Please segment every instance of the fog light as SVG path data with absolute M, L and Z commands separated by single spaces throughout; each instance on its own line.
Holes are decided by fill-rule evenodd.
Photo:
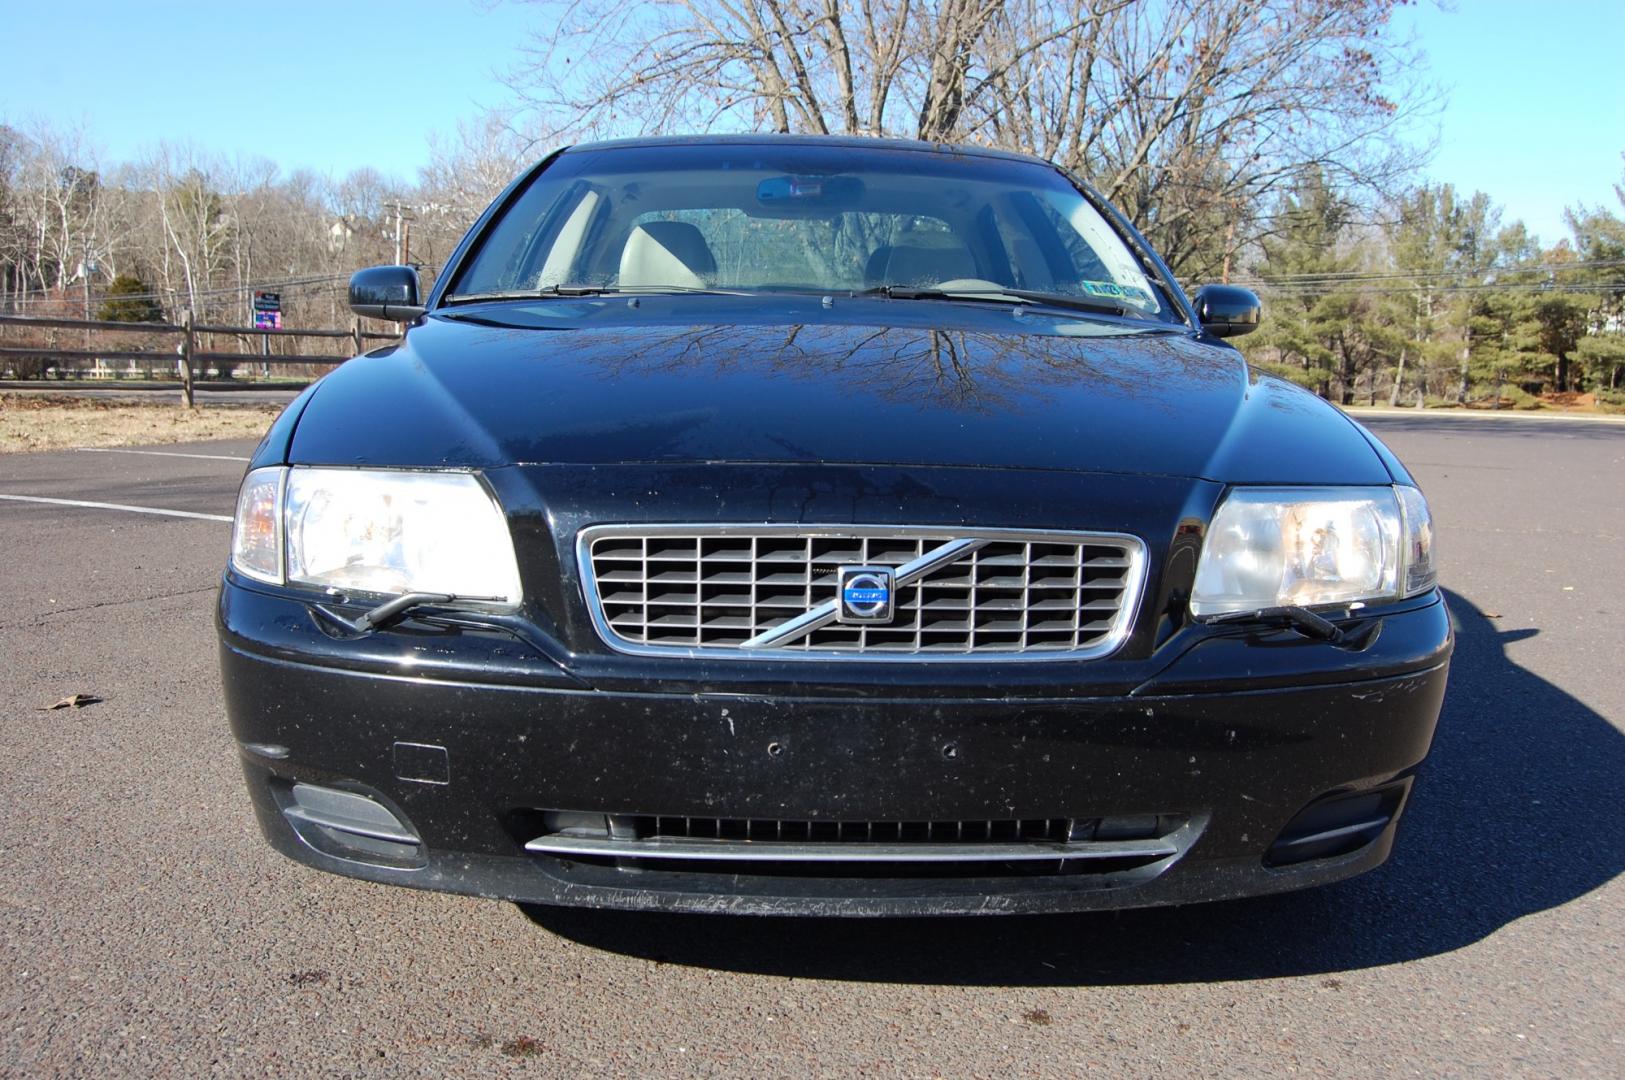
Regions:
M 1265 854 L 1266 866 L 1277 867 L 1350 854 L 1377 839 L 1399 815 L 1411 782 L 1408 778 L 1372 790 L 1338 793 L 1322 797 L 1312 802 L 1292 819 Z
M 276 785 L 278 802 L 284 816 L 296 833 L 314 849 L 330 856 L 399 868 L 413 868 L 423 865 L 421 840 L 411 827 L 381 802 L 362 793 L 304 783 L 294 783 L 289 785 Z

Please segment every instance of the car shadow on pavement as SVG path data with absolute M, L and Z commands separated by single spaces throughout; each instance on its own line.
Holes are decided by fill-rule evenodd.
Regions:
M 1598 888 L 1625 870 L 1625 828 L 1617 815 L 1625 795 L 1625 735 L 1581 701 L 1509 660 L 1505 645 L 1539 633 L 1531 629 L 1506 631 L 1457 595 L 1447 594 L 1459 633 L 1443 716 L 1389 864 L 1363 877 L 1317 890 L 1222 903 L 1080 915 L 879 920 L 796 919 L 626 913 L 526 906 L 525 913 L 541 927 L 585 945 L 666 963 L 804 978 L 961 985 L 1082 985 L 1237 980 L 1337 972 L 1417 959 L 1469 946 L 1516 919 L 1562 905 Z

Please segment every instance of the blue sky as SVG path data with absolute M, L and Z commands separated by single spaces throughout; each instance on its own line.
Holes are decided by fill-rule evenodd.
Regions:
M 1577 201 L 1621 211 L 1613 190 L 1625 168 L 1625 0 L 1539 0 L 1514 4 L 1505 0 L 1457 0 L 1451 13 L 1426 0 L 1399 15 L 1400 27 L 1414 30 L 1428 57 L 1432 78 L 1445 89 L 1449 102 L 1439 118 L 1439 146 L 1428 172 L 1465 190 L 1481 189 L 1505 207 L 1506 221 L 1520 218 L 1548 244 L 1567 234 L 1562 224 L 1562 208 Z
M 427 160 L 426 131 L 452 132 L 457 122 L 511 99 L 499 78 L 541 13 L 534 8 L 485 0 L 336 0 L 87 2 L 0 0 L 7 59 L 0 85 L 0 122 L 83 122 L 110 162 L 127 159 L 160 140 L 194 143 L 203 149 L 265 156 L 284 166 L 340 175 L 364 164 L 408 178 Z M 1465 189 L 1483 189 L 1549 243 L 1563 235 L 1562 208 L 1578 200 L 1617 207 L 1611 187 L 1621 176 L 1625 146 L 1625 0 L 1457 1 L 1452 12 L 1426 1 L 1400 14 L 1401 27 L 1415 30 L 1430 59 L 1432 78 L 1450 92 L 1431 174 Z

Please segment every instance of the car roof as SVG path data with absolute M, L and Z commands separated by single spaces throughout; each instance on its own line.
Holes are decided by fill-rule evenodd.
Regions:
M 565 149 L 564 153 L 614 149 L 683 146 L 742 146 L 755 145 L 829 147 L 859 150 L 902 150 L 953 156 L 966 156 L 1040 164 L 1053 168 L 1053 163 L 1035 155 L 987 147 L 909 139 L 872 136 L 782 134 L 778 133 L 743 133 L 739 134 L 704 134 L 637 137 L 575 144 Z

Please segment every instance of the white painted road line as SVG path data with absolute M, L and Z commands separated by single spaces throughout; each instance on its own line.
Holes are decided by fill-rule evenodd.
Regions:
M 1351 405 L 1339 407 L 1354 418 L 1404 418 L 1428 420 L 1438 419 L 1452 421 L 1533 421 L 1545 423 L 1578 423 L 1625 424 L 1625 414 L 1573 413 L 1549 411 L 1522 411 L 1510 409 L 1494 410 L 1435 408 L 1422 409 L 1377 407 Z
M 232 522 L 231 516 L 101 502 L 7 494 L 0 494 L 0 500 L 4 500 L 85 508 L 105 509 L 172 517 L 224 522 Z
M 115 448 L 78 448 L 78 452 L 105 453 L 116 453 L 184 458 L 215 460 L 238 462 L 248 462 L 251 458 L 244 456 L 218 455 Z

